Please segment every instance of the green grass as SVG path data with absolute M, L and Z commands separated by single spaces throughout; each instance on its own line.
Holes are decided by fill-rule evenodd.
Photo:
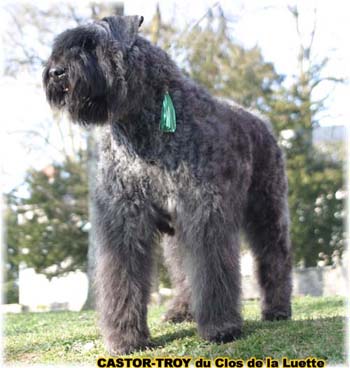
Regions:
M 345 300 L 339 297 L 321 298 L 304 297 L 293 299 L 293 321 L 265 322 L 260 321 L 260 313 L 257 301 L 249 301 L 244 303 L 243 311 L 245 319 L 242 338 L 232 343 L 217 345 L 206 342 L 198 337 L 194 323 L 173 324 L 160 322 L 165 307 L 154 307 L 150 309 L 149 323 L 155 349 L 136 353 L 135 356 L 173 356 L 185 355 L 212 358 L 219 356 L 247 359 L 253 356 L 262 359 L 268 356 L 278 359 L 283 357 L 294 358 L 304 358 L 311 356 L 328 360 L 328 363 L 343 363 L 345 359 Z M 14 314 L 5 316 L 5 362 L 40 363 L 66 363 L 70 362 L 90 364 L 94 367 L 97 356 L 107 355 L 96 327 L 96 317 L 94 312 L 63 312 Z

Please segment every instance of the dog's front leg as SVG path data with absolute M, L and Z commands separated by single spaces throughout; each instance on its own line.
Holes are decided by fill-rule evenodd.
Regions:
M 198 327 L 199 333 L 204 339 L 218 343 L 231 341 L 241 336 L 242 322 L 240 311 L 240 278 L 239 255 L 239 235 L 238 228 L 231 214 L 232 210 L 229 201 L 219 203 L 213 195 L 212 200 L 208 202 L 201 202 L 191 206 L 187 200 L 178 214 L 179 222 L 180 236 L 183 236 L 183 242 L 185 250 L 185 267 L 189 276 L 192 297 L 191 304 Z
M 113 355 L 129 353 L 147 346 L 149 337 L 149 331 L 147 325 L 147 305 L 150 293 L 153 245 L 156 239 L 156 227 L 150 207 L 139 199 L 126 199 L 104 198 L 100 195 L 95 202 L 95 219 L 97 250 L 96 279 L 97 297 L 97 304 L 102 332 L 108 352 Z

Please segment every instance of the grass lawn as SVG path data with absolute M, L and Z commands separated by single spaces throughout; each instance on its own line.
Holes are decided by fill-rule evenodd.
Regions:
M 325 359 L 330 363 L 345 363 L 345 318 L 346 310 L 344 298 L 336 297 L 323 298 L 305 297 L 293 299 L 293 321 L 265 322 L 260 321 L 260 311 L 257 301 L 244 302 L 243 311 L 245 320 L 242 338 L 234 342 L 220 345 L 207 343 L 198 337 L 194 323 L 170 324 L 159 321 L 165 310 L 164 306 L 150 308 L 149 323 L 155 349 L 136 353 L 134 356 L 175 356 L 183 355 L 212 358 L 219 356 L 247 359 L 253 356 L 262 359 L 268 356 L 278 359 L 283 357 L 294 358 L 305 358 L 309 356 Z M 85 312 L 59 312 L 14 314 L 5 316 L 5 362 L 35 363 L 83 363 L 94 366 L 98 355 L 107 355 L 96 327 L 96 317 L 93 311 Z

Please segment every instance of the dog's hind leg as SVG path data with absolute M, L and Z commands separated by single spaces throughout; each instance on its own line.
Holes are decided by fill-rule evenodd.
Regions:
M 249 193 L 248 205 L 246 211 L 245 229 L 248 240 L 255 256 L 257 268 L 257 275 L 261 290 L 263 319 L 270 320 L 274 320 L 287 319 L 291 317 L 292 266 L 291 249 L 289 237 L 289 216 L 287 198 L 287 187 L 286 180 L 282 171 L 277 172 L 275 167 L 275 175 L 270 175 L 267 171 L 265 177 L 253 183 Z
M 179 241 L 176 235 L 170 236 L 164 236 L 163 243 L 165 261 L 169 272 L 173 289 L 175 294 L 169 305 L 168 310 L 164 316 L 164 320 L 176 323 L 193 320 L 193 316 L 190 309 L 190 301 L 191 295 L 190 286 L 187 275 L 185 274 L 183 249 L 179 244 Z

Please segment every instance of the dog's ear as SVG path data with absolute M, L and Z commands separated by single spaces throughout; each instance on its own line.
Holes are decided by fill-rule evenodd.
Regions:
M 120 16 L 116 16 L 106 17 L 101 20 L 108 23 L 111 32 L 114 38 L 124 45 L 128 48 L 131 47 L 135 40 L 138 32 L 139 27 L 140 27 L 144 20 L 143 16 Z

